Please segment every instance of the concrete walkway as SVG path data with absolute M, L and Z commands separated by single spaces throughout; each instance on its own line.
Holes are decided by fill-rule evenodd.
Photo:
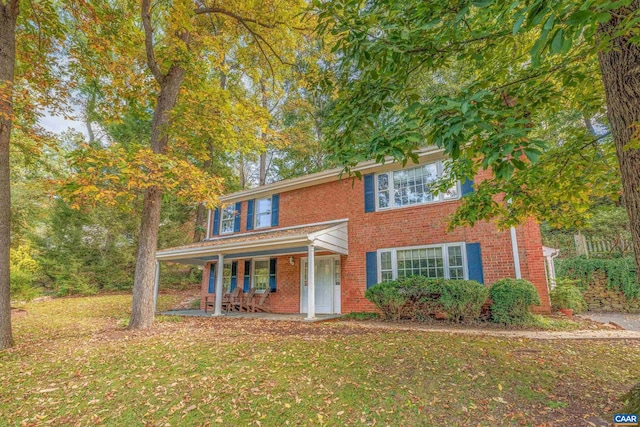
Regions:
M 585 313 L 581 313 L 579 316 L 598 322 L 603 323 L 613 322 L 626 330 L 640 332 L 640 314 L 620 313 L 609 313 L 587 312 Z
M 414 331 L 436 333 L 461 334 L 479 336 L 486 336 L 502 338 L 524 338 L 540 340 L 640 340 L 640 331 L 620 330 L 591 330 L 569 331 L 538 331 L 516 330 L 482 329 L 441 327 L 429 325 L 419 325 L 415 324 L 407 325 L 377 322 L 353 322 L 367 329 L 387 330 Z
M 316 314 L 316 317 L 312 320 L 306 320 L 306 314 L 296 313 L 287 314 L 265 313 L 235 312 L 223 312 L 223 318 L 261 319 L 263 320 L 286 321 L 297 321 L 320 322 L 335 319 L 341 317 L 341 315 L 331 314 Z M 194 317 L 215 317 L 213 311 L 195 310 L 172 310 L 158 313 L 162 315 Z

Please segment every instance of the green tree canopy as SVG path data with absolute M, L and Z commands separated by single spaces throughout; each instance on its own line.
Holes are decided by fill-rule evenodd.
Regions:
M 451 226 L 469 224 L 495 217 L 505 227 L 532 216 L 559 225 L 571 225 L 585 221 L 585 213 L 596 197 L 618 197 L 621 189 L 615 151 L 605 112 L 605 95 L 597 56 L 615 37 L 634 37 L 638 11 L 629 12 L 612 34 L 597 34 L 599 26 L 631 1 L 482 1 L 428 2 L 338 0 L 322 4 L 315 2 L 320 21 L 319 31 L 336 39 L 336 50 L 341 60 L 334 79 L 338 84 L 326 86 L 336 96 L 327 120 L 329 149 L 346 170 L 359 161 L 374 158 L 381 162 L 386 157 L 405 161 L 414 158 L 413 151 L 424 145 L 437 145 L 450 159 L 449 180 L 473 178 L 480 170 L 492 170 L 492 176 L 477 184 L 477 192 L 465 199 Z M 450 183 L 443 182 L 441 188 L 448 188 Z

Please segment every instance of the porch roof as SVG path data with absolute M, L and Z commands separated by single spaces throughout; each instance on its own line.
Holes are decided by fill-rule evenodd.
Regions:
M 347 219 L 289 227 L 217 237 L 188 245 L 156 251 L 156 260 L 199 265 L 203 265 L 212 260 L 216 260 L 219 254 L 224 255 L 225 259 L 237 259 L 261 256 L 284 255 L 300 253 L 306 253 L 308 245 L 312 244 L 321 250 L 348 255 Z

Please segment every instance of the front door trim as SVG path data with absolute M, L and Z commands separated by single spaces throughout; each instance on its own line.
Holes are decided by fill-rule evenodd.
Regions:
M 340 259 L 340 255 L 336 254 L 337 255 L 329 255 L 315 256 L 315 260 L 330 259 L 334 261 L 331 265 L 332 297 L 332 314 L 337 314 L 341 313 L 341 285 L 336 285 L 335 274 L 335 261 Z M 307 313 L 307 302 L 304 296 L 304 277 L 305 265 L 309 257 L 300 257 L 300 313 Z M 317 301 L 316 304 L 316 313 L 318 313 L 317 308 Z M 317 286 L 317 280 L 316 282 L 316 288 Z

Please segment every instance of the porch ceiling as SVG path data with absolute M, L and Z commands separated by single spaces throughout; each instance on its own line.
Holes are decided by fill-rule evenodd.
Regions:
M 347 231 L 348 219 L 334 221 L 290 227 L 218 237 L 189 245 L 161 250 L 156 253 L 156 260 L 199 265 L 204 265 L 221 253 L 227 259 L 300 253 L 306 253 L 308 244 L 331 252 L 348 255 L 348 235 Z

